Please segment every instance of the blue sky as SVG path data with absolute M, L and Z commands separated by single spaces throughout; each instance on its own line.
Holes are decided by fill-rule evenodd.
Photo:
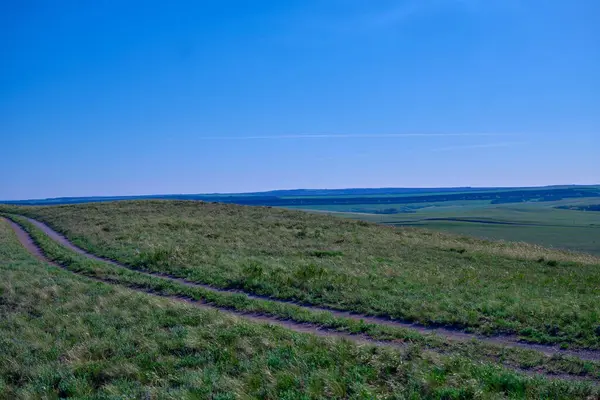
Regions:
M 596 0 L 429 0 L 143 1 L 57 1 L 27 0 L 0 4 L 0 144 L 0 200 L 65 196 L 232 192 L 290 188 L 497 186 L 600 183 L 600 3 Z

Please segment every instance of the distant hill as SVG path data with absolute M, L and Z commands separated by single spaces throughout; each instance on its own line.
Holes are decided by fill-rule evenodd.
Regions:
M 181 200 L 196 200 L 247 205 L 284 207 L 289 206 L 308 206 L 332 204 L 400 204 L 464 200 L 489 200 L 495 203 L 505 203 L 529 201 L 551 201 L 569 198 L 592 197 L 600 197 L 600 186 L 561 186 L 510 188 L 476 188 L 466 187 L 444 188 L 359 188 L 337 189 L 298 189 L 243 193 L 221 194 L 179 194 L 123 196 L 63 197 L 57 198 L 24 200 L 14 201 L 0 201 L 4 204 L 25 205 L 52 205 L 129 200 L 158 199 Z

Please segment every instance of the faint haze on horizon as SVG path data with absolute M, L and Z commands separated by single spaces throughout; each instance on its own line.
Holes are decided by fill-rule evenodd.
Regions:
M 192 193 L 235 193 L 298 188 L 421 187 L 510 187 L 600 183 L 600 30 L 598 1 L 480 0 L 322 0 L 193 2 L 189 1 L 58 2 L 42 1 L 0 3 L 0 144 L 0 200 L 40 198 Z

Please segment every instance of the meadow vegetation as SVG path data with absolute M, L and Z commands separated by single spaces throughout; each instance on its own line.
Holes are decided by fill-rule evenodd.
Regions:
M 0 220 L 0 313 L 1 317 L 0 330 L 0 398 L 204 398 L 208 399 L 267 398 L 273 399 L 346 398 L 557 398 L 591 397 L 597 395 L 596 389 L 583 383 L 528 377 L 488 363 L 474 362 L 467 357 L 428 352 L 415 345 L 401 350 L 354 344 L 348 341 L 297 333 L 278 327 L 247 322 L 243 319 L 107 284 L 93 281 L 38 261 L 22 248 L 7 224 Z
M 396 229 L 362 222 L 278 209 L 258 208 L 187 201 L 133 201 L 124 202 L 47 207 L 21 207 L 11 210 L 38 218 L 62 232 L 78 245 L 96 254 L 114 259 L 140 269 L 171 274 L 193 281 L 284 299 L 431 324 L 447 325 L 484 333 L 515 333 L 531 341 L 600 349 L 600 292 L 596 289 L 600 283 L 600 262 L 593 256 L 549 250 L 524 244 L 498 243 L 407 228 Z
M 410 226 L 488 239 L 530 243 L 543 246 L 545 252 L 549 248 L 562 249 L 593 254 L 597 259 L 600 255 L 600 213 L 593 211 L 598 201 L 596 197 L 545 201 L 502 204 L 494 204 L 489 201 L 450 201 L 433 203 L 395 204 L 377 204 L 350 207 L 346 205 L 328 205 L 311 208 L 314 212 L 327 213 L 342 217 L 363 220 L 393 226 Z M 387 212 L 392 209 L 397 210 L 395 214 Z
M 312 326 L 312 331 L 349 334 L 355 339 L 368 338 L 384 346 L 388 343 L 394 347 L 411 345 L 413 349 L 418 349 L 466 357 L 471 360 L 495 364 L 501 364 L 513 369 L 544 374 L 551 376 L 568 376 L 572 378 L 596 379 L 600 378 L 600 362 L 580 359 L 575 355 L 554 354 L 550 357 L 536 350 L 505 346 L 478 340 L 451 340 L 435 335 L 424 335 L 409 329 L 370 322 L 359 319 L 333 315 L 331 312 L 316 310 L 294 304 L 263 299 L 250 298 L 242 294 L 227 292 L 216 292 L 200 287 L 193 287 L 159 277 L 149 275 L 101 261 L 93 260 L 75 253 L 56 243 L 23 217 L 11 216 L 11 218 L 23 226 L 47 257 L 69 271 L 101 281 L 176 299 L 187 299 L 211 305 L 225 311 L 245 316 L 270 316 L 272 324 L 281 321 L 292 321 L 304 331 Z

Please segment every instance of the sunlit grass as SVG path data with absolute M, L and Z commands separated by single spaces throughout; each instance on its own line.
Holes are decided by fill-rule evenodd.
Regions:
M 489 364 L 475 363 L 464 357 L 438 355 L 413 346 L 404 351 L 355 345 L 349 342 L 294 333 L 282 328 L 252 323 L 217 312 L 204 310 L 101 283 L 92 282 L 38 262 L 22 249 L 7 224 L 0 221 L 0 319 L 0 398 L 204 398 L 208 399 L 267 398 L 415 398 L 530 397 L 570 398 L 593 395 L 592 389 L 586 385 L 570 382 L 550 382 L 543 379 L 525 377 Z
M 600 308 L 600 276 L 598 264 L 583 263 L 579 256 L 522 244 L 488 242 L 470 238 L 410 229 L 396 229 L 355 221 L 277 209 L 257 208 L 195 202 L 137 201 L 52 207 L 24 208 L 18 210 L 46 221 L 66 234 L 77 244 L 93 252 L 139 268 L 168 273 L 225 288 L 235 288 L 255 293 L 366 313 L 385 315 L 425 323 L 446 324 L 486 333 L 510 332 L 533 341 L 600 348 L 599 322 Z

